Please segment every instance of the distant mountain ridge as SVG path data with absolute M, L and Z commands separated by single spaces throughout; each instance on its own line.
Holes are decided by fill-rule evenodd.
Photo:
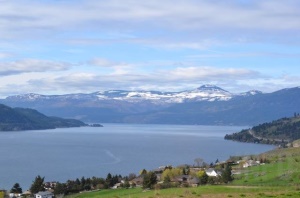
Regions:
M 235 94 L 213 85 L 204 85 L 195 89 L 178 92 L 140 91 L 115 90 L 94 92 L 89 94 L 44 95 L 34 94 L 29 94 L 10 96 L 5 99 L 0 100 L 0 103 L 15 107 L 34 108 L 47 115 L 79 119 L 86 122 L 116 123 L 173 124 L 231 125 L 253 125 L 292 115 L 296 111 L 300 108 L 300 104 L 298 98 L 300 98 L 300 87 L 284 89 L 271 93 L 262 93 L 261 91 L 253 90 L 247 92 Z
M 12 108 L 5 105 L 0 104 L 0 131 L 10 131 L 29 130 L 52 129 L 56 128 L 71 127 L 78 127 L 87 125 L 80 121 L 72 119 L 64 119 L 56 117 L 49 117 L 37 111 L 32 109 L 18 108 Z
M 237 94 L 233 94 L 219 87 L 212 85 L 204 85 L 196 89 L 178 92 L 171 92 L 149 91 L 135 91 L 117 90 L 101 91 L 88 94 L 77 94 L 55 95 L 42 95 L 31 93 L 22 95 L 10 96 L 6 98 L 6 100 L 15 101 L 20 101 L 18 100 L 27 101 L 45 100 L 56 99 L 64 100 L 71 99 L 80 99 L 103 100 L 121 100 L 129 102 L 138 102 L 142 100 L 146 100 L 154 102 L 163 103 L 180 103 L 194 101 L 216 101 L 229 100 L 237 96 L 244 95 L 252 95 L 261 94 L 262 92 L 254 90 L 245 93 Z

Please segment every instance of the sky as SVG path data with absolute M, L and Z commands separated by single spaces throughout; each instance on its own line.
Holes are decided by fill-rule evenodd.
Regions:
M 300 0 L 156 0 L 147 1 L 135 0 L 0 0 L 0 98 L 18 94 L 33 93 L 50 95 L 54 94 L 85 93 L 117 89 L 126 90 L 146 90 L 173 91 L 192 90 L 204 84 L 214 84 L 235 94 L 255 89 L 265 92 L 272 92 L 280 89 L 300 86 Z

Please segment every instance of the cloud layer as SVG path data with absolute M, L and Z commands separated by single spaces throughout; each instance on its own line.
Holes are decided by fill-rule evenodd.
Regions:
M 231 0 L 166 0 L 162 1 L 156 0 L 149 1 L 131 0 L 113 0 L 107 1 L 91 0 L 55 1 L 22 0 L 16 1 L 2 0 L 0 7 L 0 80 L 1 96 L 30 92 L 51 93 L 90 92 L 109 89 L 130 89 L 175 90 L 191 89 L 207 83 L 216 84 L 237 92 L 256 88 L 265 91 L 273 91 L 279 88 L 298 86 L 296 79 L 300 78 L 299 62 L 300 46 L 300 16 L 299 12 L 300 2 L 296 0 L 255 0 L 251 1 Z

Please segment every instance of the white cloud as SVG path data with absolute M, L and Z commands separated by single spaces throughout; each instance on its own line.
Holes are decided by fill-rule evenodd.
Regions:
M 12 1 L 1 1 L 0 10 L 0 74 L 1 78 L 14 76 L 20 79 L 26 74 L 35 74 L 18 83 L 18 91 L 28 91 L 41 90 L 57 92 L 94 91 L 101 89 L 114 89 L 118 88 L 127 89 L 181 89 L 190 88 L 203 83 L 221 84 L 230 87 L 236 85 L 237 87 L 258 86 L 259 82 L 269 90 L 271 86 L 288 85 L 283 77 L 272 77 L 265 79 L 263 74 L 277 75 L 283 70 L 288 70 L 298 64 L 300 37 L 300 17 L 299 12 L 300 2 L 296 0 L 269 0 L 237 1 L 227 0 L 222 1 L 206 0 L 153 0 L 149 1 L 131 0 L 112 0 L 108 1 L 90 0 L 58 1 L 38 1 L 26 0 Z M 8 84 L 2 80 L 0 85 L 3 91 Z M 76 67 L 66 62 L 80 62 Z M 242 57 L 248 57 L 249 62 L 244 63 Z M 57 58 L 67 61 L 50 61 Z M 13 90 L 15 85 L 11 84 L 11 88 L 6 90 Z M 165 62 L 154 61 L 164 58 Z M 232 61 L 223 61 L 229 57 Z M 290 73 L 295 73 L 299 69 L 295 69 Z M 91 57 L 110 57 L 108 58 L 93 58 Z M 273 63 L 269 57 L 276 59 Z M 212 52 L 213 50 L 225 52 Z
M 95 58 L 93 59 L 87 62 L 89 63 L 87 64 L 94 65 L 101 67 L 114 67 L 120 64 L 116 62 L 114 62 L 112 61 L 107 59 L 101 58 Z
M 91 72 L 83 72 L 63 73 L 55 75 L 44 73 L 38 76 L 28 73 L 21 74 L 18 76 L 5 76 L 1 81 L 1 88 L 3 96 L 33 92 L 41 94 L 53 94 L 76 93 L 80 92 L 85 93 L 89 93 L 97 91 L 117 89 L 134 90 L 147 90 L 176 91 L 194 89 L 200 85 L 209 83 L 217 85 L 232 92 L 238 93 L 254 89 L 261 90 L 265 92 L 271 92 L 282 88 L 299 86 L 297 83 L 300 76 L 282 76 L 276 77 L 266 76 L 256 71 L 247 69 L 243 69 L 225 68 L 221 69 L 214 67 L 200 67 L 179 67 L 172 69 L 156 70 L 150 73 L 144 72 L 132 72 L 125 75 L 120 73 L 114 72 L 107 74 L 103 74 Z M 16 79 L 24 79 L 19 81 Z
M 31 59 L 23 59 L 23 60 L 8 62 L 1 62 L 0 65 L 0 76 L 14 75 L 17 74 L 25 73 L 38 72 L 57 71 L 61 71 L 66 70 L 70 68 L 71 64 L 62 62 L 57 62 L 45 60 Z
M 5 1 L 1 2 L 0 13 L 0 31 L 2 36 L 9 37 L 15 35 L 24 36 L 24 32 L 29 36 L 49 36 L 49 34 L 62 32 L 65 30 L 76 30 L 80 32 L 87 30 L 99 32 L 121 32 L 118 38 L 124 38 L 121 33 L 128 31 L 139 33 L 146 33 L 154 29 L 161 31 L 189 31 L 190 36 L 196 38 L 202 35 L 207 38 L 223 36 L 236 39 L 236 36 L 243 33 L 245 38 L 249 37 L 253 38 L 258 37 L 268 38 L 268 35 L 260 33 L 266 31 L 272 32 L 273 36 L 276 36 L 276 31 L 281 36 L 288 31 L 298 31 L 300 28 L 299 1 L 295 0 L 286 1 L 276 0 L 268 0 L 264 1 L 256 0 L 247 3 L 239 1 L 215 1 L 201 0 L 197 1 L 191 0 L 179 0 L 175 3 L 171 0 L 160 1 L 156 0 L 149 1 L 131 0 L 122 0 L 100 1 L 96 0 L 76 1 L 35 1 L 23 0 L 21 1 Z M 152 31 L 153 37 L 158 36 Z M 166 32 L 166 35 L 173 36 Z M 190 44 L 192 48 L 196 46 Z
M 168 89 L 180 88 L 186 88 L 195 86 L 198 87 L 201 83 L 208 82 L 216 82 L 220 83 L 228 81 L 228 79 L 238 81 L 236 80 L 249 79 L 256 79 L 261 78 L 260 74 L 254 71 L 242 69 L 221 69 L 210 67 L 190 67 L 186 68 L 177 68 L 173 70 L 155 71 L 150 74 L 148 73 L 140 73 L 120 74 L 115 72 L 105 75 L 90 73 L 74 73 L 66 75 L 62 75 L 57 77 L 50 77 L 41 79 L 37 78 L 33 80 L 28 81 L 29 87 L 33 87 L 37 86 L 42 87 L 47 87 L 47 89 L 52 86 L 56 90 L 65 90 L 81 92 L 92 92 L 100 90 L 114 89 L 118 88 L 127 89 L 138 89 L 142 88 L 146 89 L 153 88 L 160 90 L 168 91 Z
M 7 53 L 1 53 L 0 51 L 0 59 L 4 59 L 12 56 L 11 54 Z

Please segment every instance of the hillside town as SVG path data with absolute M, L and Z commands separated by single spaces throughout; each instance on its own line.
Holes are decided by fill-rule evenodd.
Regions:
M 245 169 L 252 166 L 264 165 L 267 159 L 254 159 L 250 156 L 245 157 L 239 157 L 238 160 L 232 159 L 221 162 L 217 159 L 215 163 L 207 164 L 200 158 L 195 159 L 195 164 L 191 166 L 189 165 L 182 165 L 175 167 L 171 165 L 161 166 L 156 169 L 148 171 L 144 169 L 140 170 L 139 175 L 132 173 L 127 176 L 123 177 L 119 175 L 114 176 L 109 173 L 106 178 L 99 178 L 95 177 L 89 178 L 82 177 L 81 179 L 77 178 L 76 180 L 69 180 L 64 183 L 54 181 L 50 182 L 45 182 L 43 177 L 37 176 L 34 181 L 29 190 L 23 192 L 22 189 L 18 183 L 15 184 L 10 191 L 2 190 L 0 196 L 10 198 L 28 197 L 41 198 L 51 198 L 64 195 L 91 191 L 96 191 L 104 189 L 135 188 L 152 189 L 157 189 L 189 187 L 197 187 L 203 185 L 220 185 L 229 183 L 234 179 L 234 175 L 239 174 Z

